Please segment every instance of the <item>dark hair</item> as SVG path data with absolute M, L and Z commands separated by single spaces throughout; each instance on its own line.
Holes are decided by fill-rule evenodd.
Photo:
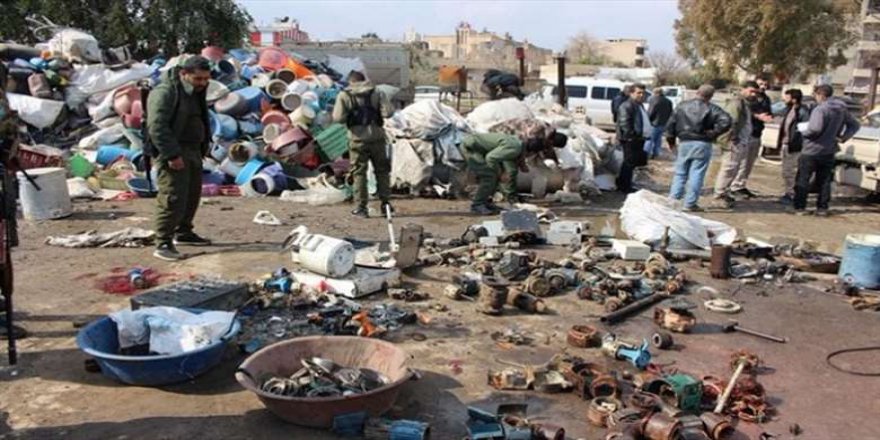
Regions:
M 558 148 L 562 148 L 566 146 L 568 139 L 567 135 L 557 132 L 555 132 L 552 137 L 552 143 L 553 147 Z
M 195 55 L 189 57 L 185 59 L 181 65 L 181 69 L 185 72 L 190 73 L 197 71 L 205 71 L 209 72 L 212 70 L 211 63 L 208 59 L 199 55 Z
M 644 84 L 640 83 L 636 83 L 631 86 L 630 93 L 634 92 L 636 88 L 644 91 L 646 90 L 646 86 Z
M 770 81 L 770 75 L 767 73 L 760 73 L 755 76 L 755 81 L 760 80 L 762 80 L 768 82 Z
M 759 86 L 756 81 L 750 80 L 742 83 L 742 87 L 743 89 L 748 88 L 754 88 L 758 90 Z
M 826 97 L 831 97 L 833 94 L 833 89 L 830 85 L 824 84 L 817 86 L 814 89 L 814 93 Z
M 524 147 L 527 152 L 538 152 L 544 150 L 544 144 L 543 140 L 537 137 L 533 137 L 526 139 L 524 143 Z
M 793 99 L 799 103 L 802 103 L 803 95 L 802 91 L 799 89 L 789 89 L 784 92 L 784 94 L 789 96 Z
M 354 82 L 362 82 L 366 80 L 366 76 L 361 72 L 352 70 L 349 74 L 347 79 L 349 83 Z

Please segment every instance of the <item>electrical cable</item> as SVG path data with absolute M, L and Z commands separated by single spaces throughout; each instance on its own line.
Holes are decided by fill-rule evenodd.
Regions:
M 833 363 L 831 359 L 841 354 L 858 352 L 873 351 L 880 350 L 880 346 L 865 346 L 867 347 L 862 347 L 843 349 L 829 353 L 826 357 L 826 363 L 833 368 L 839 371 L 849 374 L 867 377 L 880 377 L 880 372 L 867 372 L 848 370 Z

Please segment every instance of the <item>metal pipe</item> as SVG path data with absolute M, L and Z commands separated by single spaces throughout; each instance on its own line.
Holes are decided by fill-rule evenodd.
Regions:
M 567 102 L 567 96 L 565 84 L 565 56 L 563 52 L 556 57 L 557 65 L 557 90 L 558 102 L 561 106 L 565 107 Z
M 747 362 L 743 360 L 740 360 L 735 371 L 732 376 L 730 381 L 724 391 L 719 397 L 715 408 L 713 412 L 716 414 L 720 414 L 723 410 L 730 395 L 739 377 L 746 366 Z
M 646 297 L 636 301 L 613 312 L 607 314 L 600 317 L 600 321 L 609 324 L 614 324 L 623 320 L 627 317 L 643 309 L 660 302 L 669 297 L 667 294 L 654 293 Z

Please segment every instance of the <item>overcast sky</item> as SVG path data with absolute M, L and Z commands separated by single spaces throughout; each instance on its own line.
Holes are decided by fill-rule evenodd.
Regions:
M 478 30 L 485 28 L 498 33 L 509 32 L 517 40 L 526 38 L 535 45 L 561 51 L 569 37 L 582 30 L 600 38 L 645 38 L 651 51 L 674 51 L 673 22 L 679 16 L 676 0 L 467 0 L 238 0 L 250 13 L 257 23 L 271 22 L 274 17 L 288 16 L 299 21 L 302 29 L 315 39 L 332 40 L 356 37 L 368 32 L 375 32 L 384 39 L 401 40 L 407 29 L 414 28 L 417 32 L 430 35 L 451 34 L 459 21 L 467 21 Z

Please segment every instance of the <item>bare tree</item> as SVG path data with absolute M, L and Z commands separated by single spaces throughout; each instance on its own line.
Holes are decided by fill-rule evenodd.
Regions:
M 566 47 L 566 56 L 574 63 L 583 64 L 602 65 L 606 64 L 610 61 L 608 57 L 604 52 L 603 42 L 584 31 L 582 31 L 570 38 Z
M 680 84 L 687 80 L 691 75 L 687 62 L 675 54 L 661 51 L 659 52 L 652 52 L 648 57 L 648 62 L 650 66 L 656 69 L 655 76 L 655 81 L 656 85 L 676 84 Z

